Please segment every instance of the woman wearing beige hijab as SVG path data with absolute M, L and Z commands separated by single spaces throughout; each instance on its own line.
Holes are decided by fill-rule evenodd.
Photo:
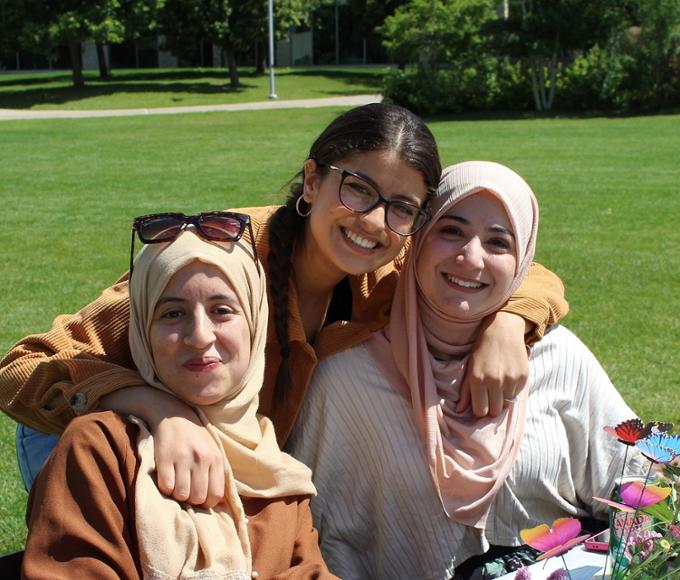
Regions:
M 94 413 L 72 421 L 37 481 L 29 505 L 29 534 L 24 561 L 24 573 L 27 578 L 177 578 L 226 579 L 331 577 L 322 561 L 309 509 L 309 498 L 315 492 L 309 469 L 278 449 L 271 420 L 256 414 L 263 375 L 268 312 L 264 274 L 250 246 L 242 240 L 225 244 L 199 238 L 198 231 L 183 231 L 173 242 L 148 245 L 139 253 L 131 280 L 130 347 L 142 380 L 157 388 L 170 393 L 191 404 L 225 455 L 225 500 L 209 510 L 181 503 L 160 493 L 156 484 L 153 440 L 144 422 L 134 417 L 124 418 L 112 412 Z
M 476 418 L 468 411 L 456 411 L 466 364 L 484 318 L 498 309 L 524 279 L 534 254 L 538 223 L 538 207 L 532 190 L 521 177 L 507 167 L 491 162 L 464 162 L 445 169 L 432 209 L 433 220 L 417 234 L 397 286 L 388 326 L 363 345 L 325 360 L 318 368 L 287 450 L 311 467 L 319 494 L 311 503 L 323 553 L 330 570 L 346 580 L 364 578 L 451 579 L 460 563 L 495 546 L 519 546 L 519 530 L 567 515 L 594 515 L 593 495 L 606 496 L 620 467 L 617 442 L 606 440 L 601 427 L 633 416 L 587 348 L 564 328 L 554 328 L 534 346 L 530 362 L 530 387 L 509 401 L 498 417 Z

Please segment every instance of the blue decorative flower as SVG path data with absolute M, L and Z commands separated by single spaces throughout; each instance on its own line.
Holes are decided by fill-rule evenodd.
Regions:
M 680 454 L 680 435 L 668 435 L 665 433 L 654 433 L 646 438 L 636 442 L 636 445 L 645 456 L 651 461 L 655 463 L 667 463 L 671 461 Z

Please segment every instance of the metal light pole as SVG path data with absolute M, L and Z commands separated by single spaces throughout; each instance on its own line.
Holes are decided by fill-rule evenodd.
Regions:
M 269 99 L 278 99 L 275 88 L 274 63 L 274 27 L 273 4 L 273 0 L 268 0 L 269 35 L 269 62 L 270 84 L 270 92 L 268 96 Z

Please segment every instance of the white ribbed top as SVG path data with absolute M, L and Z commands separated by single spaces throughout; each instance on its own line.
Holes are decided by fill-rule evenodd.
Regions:
M 322 551 L 332 572 L 344 579 L 450 579 L 455 566 L 492 544 L 520 545 L 519 530 L 567 515 L 605 517 L 606 509 L 590 499 L 595 495 L 607 497 L 620 470 L 625 448 L 601 429 L 634 416 L 590 351 L 567 329 L 557 326 L 535 346 L 530 364 L 532 387 L 528 402 L 526 429 L 518 459 L 492 507 L 485 538 L 479 537 L 472 529 L 453 523 L 445 517 L 428 469 L 421 438 L 416 431 L 407 404 L 382 377 L 365 349 L 360 346 L 322 361 L 315 371 L 314 379 L 287 449 L 312 468 L 318 495 L 312 502 L 315 524 L 319 531 Z

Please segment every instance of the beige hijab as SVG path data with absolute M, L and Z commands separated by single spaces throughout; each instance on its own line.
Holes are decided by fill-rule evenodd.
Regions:
M 155 305 L 173 275 L 192 262 L 198 260 L 218 267 L 236 294 L 245 314 L 251 335 L 251 356 L 249 365 L 240 384 L 234 386 L 225 399 L 213 405 L 193 408 L 223 451 L 226 459 L 225 490 L 226 501 L 209 510 L 181 504 L 161 494 L 156 485 L 153 439 L 141 420 L 135 420 L 140 426 L 138 445 L 140 464 L 135 491 L 136 512 L 141 564 L 145 578 L 219 578 L 230 579 L 251 578 L 252 558 L 246 518 L 240 497 L 271 498 L 315 493 L 309 469 L 279 449 L 271 420 L 257 415 L 258 393 L 262 385 L 265 360 L 265 343 L 268 314 L 265 277 L 262 268 L 255 263 L 250 245 L 242 240 L 236 243 L 217 243 L 205 241 L 189 230 L 169 244 L 146 245 L 137 257 L 130 285 L 130 345 L 133 358 L 142 377 L 153 387 L 170 392 L 157 378 L 149 338 Z
M 457 164 L 445 169 L 432 208 L 433 218 L 417 235 L 400 277 L 392 307 L 389 326 L 384 333 L 375 333 L 366 347 L 390 382 L 411 404 L 416 421 L 423 435 L 430 469 L 445 511 L 450 519 L 469 526 L 483 528 L 492 501 L 507 476 L 517 454 L 523 428 L 527 389 L 497 417 L 478 419 L 469 410 L 458 414 L 455 409 L 472 343 L 462 343 L 458 337 L 474 336 L 485 316 L 499 309 L 516 290 L 526 275 L 534 254 L 538 220 L 538 208 L 533 192 L 523 179 L 508 168 L 496 163 L 475 161 Z M 461 200 L 485 189 L 498 198 L 506 210 L 516 239 L 517 267 L 512 283 L 498 303 L 470 319 L 456 319 L 437 309 L 421 291 L 417 278 L 416 264 L 425 239 L 439 218 Z

